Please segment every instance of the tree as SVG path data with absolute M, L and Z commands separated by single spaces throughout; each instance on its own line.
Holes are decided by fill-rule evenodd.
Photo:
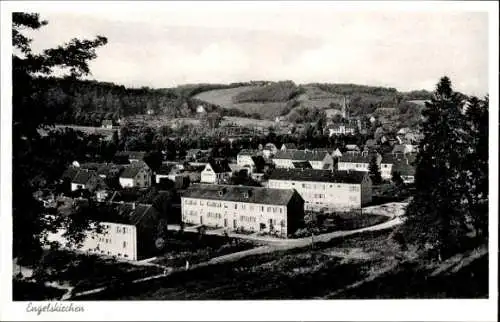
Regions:
M 12 18 L 13 24 L 12 39 L 14 50 L 12 60 L 13 94 L 12 92 L 13 120 L 12 136 L 13 144 L 13 212 L 13 255 L 22 261 L 32 263 L 38 259 L 41 254 L 41 248 L 44 238 L 49 230 L 54 229 L 57 222 L 47 215 L 40 203 L 33 198 L 33 193 L 39 189 L 54 183 L 54 175 L 61 165 L 56 160 L 69 162 L 73 161 L 63 159 L 61 151 L 75 150 L 75 146 L 64 146 L 57 150 L 47 149 L 41 144 L 42 140 L 38 130 L 47 129 L 54 124 L 57 115 L 61 112 L 58 104 L 45 104 L 43 98 L 47 90 L 48 79 L 56 68 L 66 73 L 66 79 L 72 80 L 89 73 L 88 61 L 96 57 L 95 49 L 107 43 L 106 38 L 99 36 L 93 40 L 83 40 L 73 39 L 61 46 L 51 49 L 47 49 L 38 54 L 33 53 L 30 47 L 31 39 L 22 34 L 22 30 L 28 29 L 37 30 L 48 23 L 41 21 L 38 14 L 28 13 L 13 13 Z
M 377 160 L 377 156 L 375 155 L 373 155 L 370 160 L 369 165 L 369 173 L 373 184 L 380 184 L 382 180 L 380 171 L 379 166 Z
M 427 103 L 422 113 L 424 118 L 421 129 L 423 134 L 416 160 L 415 194 L 407 209 L 405 216 L 404 233 L 410 243 L 414 244 L 420 249 L 432 249 L 439 259 L 457 249 L 466 236 L 467 230 L 467 198 L 470 191 L 467 187 L 467 179 L 469 175 L 465 161 L 470 149 L 471 138 L 469 133 L 465 130 L 466 124 L 464 116 L 461 112 L 462 98 L 453 91 L 448 77 L 443 77 L 438 83 L 431 102 Z
M 392 174 L 392 176 L 391 181 L 397 186 L 402 186 L 404 183 L 400 173 L 398 171 L 394 171 Z

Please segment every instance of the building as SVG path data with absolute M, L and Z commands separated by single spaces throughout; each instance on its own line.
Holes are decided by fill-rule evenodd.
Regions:
M 362 171 L 369 172 L 369 163 L 374 156 L 376 158 L 379 169 L 382 157 L 377 153 L 362 153 L 364 154 L 356 153 L 358 154 L 345 153 L 341 158 L 340 156 L 337 166 L 338 170 L 343 170 Z
M 393 155 L 391 154 L 384 154 L 382 157 L 380 167 L 380 171 L 382 179 L 387 180 L 391 180 L 392 176 L 393 170 L 394 165 L 401 161 Z
M 101 178 L 93 171 L 83 170 L 79 170 L 71 180 L 71 191 L 83 190 L 87 190 L 92 192 L 96 190 L 96 189 L 105 185 Z
M 397 144 L 393 146 L 392 154 L 404 155 L 409 153 L 413 153 L 417 152 L 417 147 L 413 145 L 409 144 Z
M 232 173 L 231 167 L 230 169 L 228 162 L 223 160 L 221 161 L 211 161 L 207 163 L 205 167 L 201 173 L 201 183 L 207 183 L 218 184 L 227 183 L 231 177 Z
M 394 163 L 392 168 L 394 173 L 395 172 L 399 173 L 402 179 L 405 184 L 413 184 L 415 181 L 415 171 L 416 173 L 415 166 L 414 166 L 409 158 L 403 158 Z
M 159 235 L 160 219 L 160 215 L 158 211 L 150 205 L 137 204 L 133 203 L 114 203 L 112 204 L 100 204 L 94 213 L 98 222 L 104 230 L 100 233 L 93 231 L 87 232 L 81 245 L 79 246 L 71 245 L 68 249 L 75 250 L 84 251 L 91 254 L 110 256 L 134 261 L 152 256 L 156 251 L 155 241 Z M 56 233 L 49 233 L 48 240 L 59 242 L 63 247 L 68 248 L 67 241 L 63 236 L 65 230 L 61 230 Z
M 262 152 L 264 157 L 267 159 L 271 158 L 274 155 L 279 151 L 274 143 L 267 143 L 263 148 Z
M 305 201 L 305 210 L 343 210 L 358 209 L 372 201 L 372 183 L 368 173 L 357 171 L 339 171 L 308 169 L 275 169 L 270 175 L 268 182 L 268 187 L 275 189 L 295 189 Z
M 356 126 L 351 125 L 339 124 L 333 124 L 327 127 L 329 137 L 335 136 L 338 135 L 354 135 L 356 131 Z
M 294 189 L 273 189 L 258 187 L 215 185 L 196 185 L 188 189 L 181 198 L 182 218 L 183 223 L 225 228 L 230 231 L 240 231 L 238 230 L 271 233 L 285 238 L 294 232 L 303 225 L 304 217 L 304 201 Z
M 170 164 L 162 164 L 155 174 L 155 180 L 158 185 L 160 183 L 162 179 L 170 179 L 169 176 L 171 172 L 174 167 L 174 165 Z
M 294 150 L 289 150 L 287 151 L 278 151 L 273 158 L 273 162 L 276 168 L 294 168 L 294 162 L 303 162 L 305 161 L 310 163 L 313 169 L 333 169 L 333 159 L 331 155 L 326 151 L 316 151 Z
M 110 120 L 106 119 L 102 121 L 101 127 L 107 129 L 111 129 L 113 128 L 113 124 L 112 120 Z
M 152 180 L 152 174 L 151 170 L 148 166 L 144 164 L 134 165 L 126 166 L 119 176 L 119 183 L 122 188 L 134 188 L 136 187 L 141 188 L 150 187 Z
M 360 150 L 360 149 L 357 145 L 353 144 L 348 144 L 345 146 L 346 152 L 346 153 L 353 152 L 359 152 Z
M 283 143 L 280 150 L 282 151 L 293 150 L 297 150 L 297 146 L 293 143 Z
M 262 155 L 261 151 L 255 150 L 244 149 L 240 151 L 237 156 L 237 164 L 242 167 L 246 165 L 252 164 L 252 157 L 260 155 Z

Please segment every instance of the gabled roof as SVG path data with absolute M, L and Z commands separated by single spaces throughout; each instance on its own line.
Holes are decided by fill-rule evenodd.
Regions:
M 276 169 L 269 175 L 269 180 L 303 181 L 324 182 L 358 184 L 362 182 L 367 174 L 366 172 L 356 171 L 343 171 L 339 170 L 335 171 L 315 169 Z
M 104 119 L 106 120 L 102 120 L 102 125 L 111 125 L 112 127 L 113 123 L 112 120 Z
M 274 205 L 287 205 L 294 196 L 301 198 L 294 189 L 273 189 L 261 187 L 238 186 L 228 185 L 208 185 L 200 184 L 191 186 L 183 195 L 182 197 L 204 199 L 252 203 Z
M 115 155 L 115 157 L 125 157 L 129 159 L 133 159 L 142 160 L 146 154 L 146 152 L 142 151 L 118 151 Z
M 348 150 L 359 150 L 359 147 L 357 145 L 353 144 L 348 144 L 344 147 Z
M 75 176 L 72 180 L 71 182 L 77 184 L 87 184 L 90 179 L 94 176 L 94 173 L 90 171 L 82 170 L 80 170 Z
M 252 156 L 251 158 L 254 163 L 254 164 L 257 168 L 262 167 L 264 167 L 266 163 L 265 158 L 264 160 L 263 156 L 257 155 L 259 156 Z
M 354 163 L 369 163 L 372 157 L 371 155 L 354 154 L 345 153 L 339 158 L 339 162 Z
M 68 179 L 71 181 L 73 180 L 79 171 L 79 169 L 75 167 L 71 166 L 70 167 L 66 169 L 63 173 L 61 177 L 64 181 L 64 179 Z
M 170 173 L 173 167 L 173 165 L 171 164 L 162 164 L 158 170 L 156 172 L 157 174 L 166 175 Z
M 381 163 L 384 164 L 395 164 L 401 161 L 404 158 L 391 154 L 385 154 L 382 156 L 382 160 Z M 406 162 L 405 160 L 404 162 Z
M 110 204 L 101 204 L 98 209 L 100 209 L 96 215 L 99 221 L 104 222 L 118 223 L 139 226 L 144 225 L 148 221 L 155 220 L 159 213 L 155 208 L 150 205 L 145 204 L 123 203 L 114 203 Z
M 197 154 L 201 152 L 201 149 L 190 149 L 186 151 L 186 154 Z
M 140 171 L 141 171 L 142 167 L 126 166 L 120 175 L 120 178 L 135 178 Z
M 215 173 L 224 173 L 231 172 L 231 169 L 228 162 L 224 160 L 221 160 L 217 161 L 211 161 L 208 163 L 212 169 Z

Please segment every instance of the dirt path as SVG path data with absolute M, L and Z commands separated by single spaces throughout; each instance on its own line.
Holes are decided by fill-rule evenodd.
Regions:
M 218 257 L 213 258 L 208 261 L 192 265 L 190 269 L 191 270 L 216 264 L 235 261 L 248 256 L 270 253 L 275 251 L 284 250 L 289 250 L 297 248 L 307 247 L 311 245 L 311 237 L 288 240 L 280 240 L 274 239 L 273 242 L 268 245 L 255 248 Z M 386 222 L 374 226 L 348 231 L 339 231 L 316 236 L 314 236 L 314 242 L 327 242 L 336 238 L 346 237 L 351 235 L 368 231 L 375 231 L 388 229 L 396 226 L 402 223 L 400 218 L 395 216 L 394 218 Z M 173 274 L 185 270 L 183 269 L 173 269 L 164 274 L 160 274 L 135 280 L 131 282 L 135 284 L 156 279 L 165 278 Z M 98 293 L 107 289 L 107 287 L 102 287 L 96 289 L 78 293 L 73 295 L 75 297 Z M 350 255 L 347 254 L 343 257 Z

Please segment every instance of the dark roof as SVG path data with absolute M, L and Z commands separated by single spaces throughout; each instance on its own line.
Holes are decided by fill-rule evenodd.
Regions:
M 70 167 L 64 171 L 61 177 L 63 178 L 61 179 L 68 179 L 72 181 L 75 177 L 79 171 L 79 169 L 72 166 Z
M 121 178 L 135 178 L 135 176 L 139 173 L 142 168 L 140 167 L 129 166 L 125 167 L 123 171 L 120 175 Z
M 87 184 L 88 181 L 92 178 L 93 174 L 93 172 L 88 171 L 84 170 L 80 170 L 75 176 L 72 180 L 72 183 L 79 184 Z
M 345 153 L 340 157 L 339 158 L 339 162 L 358 163 L 369 163 L 372 157 L 371 155 L 354 154 Z
M 276 169 L 269 175 L 269 180 L 284 180 L 325 182 L 340 183 L 361 183 L 366 175 L 366 172 L 358 171 L 337 171 L 314 169 Z
M 186 154 L 191 154 L 191 155 L 200 153 L 201 151 L 201 149 L 190 149 L 186 151 Z
M 158 174 L 166 175 L 170 173 L 173 167 L 173 165 L 171 164 L 162 164 L 158 170 L 155 172 Z
M 382 156 L 382 160 L 381 163 L 388 164 L 394 164 L 401 161 L 404 158 L 391 154 L 385 154 Z
M 201 184 L 192 186 L 183 194 L 183 197 L 218 200 L 232 201 L 253 203 L 275 205 L 287 205 L 295 194 L 298 195 L 296 191 L 292 189 L 274 189 L 259 187 L 240 186 L 222 185 L 205 185 Z M 248 193 L 248 198 L 243 194 Z
M 98 220 L 102 222 L 108 222 L 126 224 L 137 226 L 143 224 L 146 220 L 150 220 L 154 216 L 158 215 L 158 212 L 150 205 L 143 204 L 123 203 L 111 203 L 113 204 L 100 205 L 99 209 L 98 214 L 96 214 Z
M 292 163 L 294 167 L 294 168 L 305 169 L 310 169 L 312 168 L 311 164 L 307 161 L 296 161 Z
M 97 171 L 102 165 L 101 163 L 93 162 L 89 162 L 85 163 L 81 163 L 79 168 L 93 171 Z
M 405 145 L 396 144 L 393 148 L 392 153 L 404 153 L 405 151 Z
M 314 151 L 296 150 L 292 150 L 282 151 L 280 150 L 275 154 L 274 159 L 287 159 L 299 161 L 321 161 L 325 158 L 328 153 L 329 155 L 328 151 Z
M 368 139 L 365 143 L 365 147 L 368 146 L 376 146 L 377 144 L 375 140 L 373 139 Z
M 393 169 L 391 170 L 399 172 L 402 175 L 415 175 L 415 167 L 409 164 L 404 160 L 400 160 L 393 165 Z
M 113 174 L 114 173 L 115 175 L 119 173 L 123 168 L 123 166 L 115 164 L 109 163 L 107 164 L 102 164 L 97 171 L 97 174 L 100 175 L 108 176 Z
M 224 160 L 221 160 L 217 161 L 210 161 L 209 163 L 212 169 L 215 173 L 218 173 L 231 172 L 231 169 L 228 162 Z
M 106 119 L 102 121 L 102 125 L 113 125 L 113 124 L 112 120 L 110 120 Z

